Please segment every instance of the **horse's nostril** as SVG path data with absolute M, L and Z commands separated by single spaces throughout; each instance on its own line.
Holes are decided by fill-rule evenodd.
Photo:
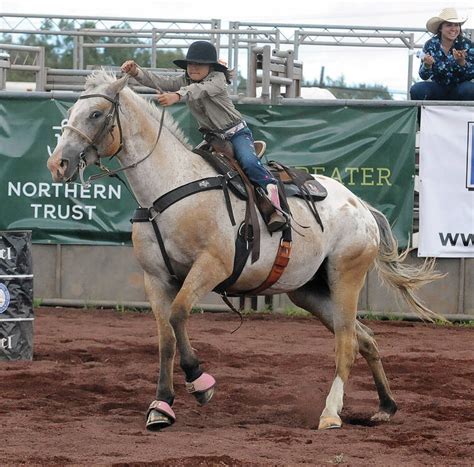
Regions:
M 61 168 L 66 168 L 67 166 L 67 160 L 61 159 L 60 162 L 60 164 L 59 164 Z

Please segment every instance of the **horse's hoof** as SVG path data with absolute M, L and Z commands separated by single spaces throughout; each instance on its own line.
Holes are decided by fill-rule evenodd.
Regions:
M 149 413 L 147 418 L 146 427 L 147 430 L 156 432 L 161 430 L 170 426 L 174 423 L 174 420 L 168 416 L 153 409 Z
M 371 421 L 378 422 L 388 422 L 390 419 L 391 418 L 391 414 L 386 412 L 380 411 L 376 413 L 371 417 Z
M 342 420 L 338 417 L 321 417 L 319 423 L 318 430 L 325 430 L 330 429 L 341 428 L 342 426 Z
M 191 382 L 186 382 L 186 389 L 189 393 L 193 394 L 196 399 L 200 405 L 205 405 L 210 401 L 213 396 L 214 392 L 214 387 L 216 383 L 215 379 L 210 375 L 206 373 L 202 373 L 200 377 L 195 380 Z
M 214 388 L 212 388 L 204 392 L 197 392 L 193 393 L 194 396 L 199 404 L 200 405 L 202 406 L 208 403 L 212 398 L 214 394 Z
M 171 408 L 169 404 L 163 401 L 158 401 L 156 400 L 151 403 L 147 413 L 147 417 L 146 426 L 147 430 L 152 431 L 159 431 L 170 426 L 175 422 L 176 418 L 174 412 Z

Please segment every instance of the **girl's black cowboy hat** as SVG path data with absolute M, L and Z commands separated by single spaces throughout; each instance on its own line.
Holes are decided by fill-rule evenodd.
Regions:
M 218 61 L 216 48 L 211 43 L 204 41 L 195 41 L 190 46 L 186 55 L 186 59 L 182 60 L 183 59 L 174 60 L 173 63 L 182 69 L 186 69 L 189 62 L 190 63 L 208 64 L 213 65 L 215 70 L 225 72 L 228 68 Z

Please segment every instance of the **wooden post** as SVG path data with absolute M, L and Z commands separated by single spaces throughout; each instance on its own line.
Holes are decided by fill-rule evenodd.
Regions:
M 247 97 L 256 97 L 257 76 L 257 49 L 253 47 L 249 43 L 248 50 L 248 62 L 247 85 L 247 94 L 246 92 Z
M 271 54 L 270 45 L 266 45 L 263 47 L 262 68 L 262 99 L 270 99 L 270 76 L 271 58 Z
M 287 77 L 291 79 L 292 83 L 288 86 L 286 88 L 286 97 L 288 97 L 292 98 L 296 97 L 296 85 L 295 81 L 294 62 L 294 58 L 293 51 L 289 50 L 288 49 L 288 54 L 286 60 L 287 61 L 286 66 L 286 72 Z

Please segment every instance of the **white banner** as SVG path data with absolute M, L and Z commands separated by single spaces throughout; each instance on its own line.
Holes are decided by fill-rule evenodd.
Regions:
M 474 107 L 436 106 L 422 108 L 421 119 L 420 142 L 420 218 L 418 256 L 451 257 L 474 257 L 474 142 Z

